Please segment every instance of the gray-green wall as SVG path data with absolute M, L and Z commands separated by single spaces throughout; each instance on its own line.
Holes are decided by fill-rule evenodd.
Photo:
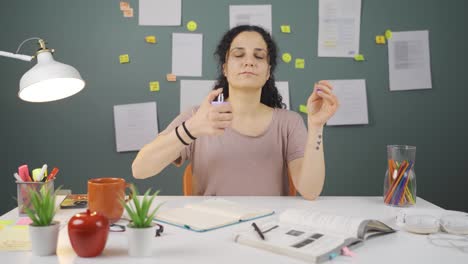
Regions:
M 274 36 L 281 50 L 306 59 L 306 69 L 299 70 L 280 62 L 276 75 L 277 80 L 289 82 L 292 109 L 297 110 L 311 91 L 313 83 L 321 79 L 366 79 L 370 125 L 325 128 L 325 149 L 327 173 L 323 195 L 381 195 L 386 165 L 386 144 L 408 144 L 417 146 L 416 172 L 419 196 L 446 208 L 468 211 L 468 200 L 466 193 L 468 165 L 467 154 L 468 147 L 466 118 L 468 111 L 466 104 L 468 79 L 465 65 L 467 60 L 466 13 L 468 3 L 462 0 L 441 1 L 437 0 L 362 0 L 360 49 L 367 61 L 359 63 L 343 58 L 317 58 L 318 2 L 310 0 L 239 1 L 217 0 L 183 0 L 182 24 L 194 19 L 198 24 L 197 33 L 203 33 L 203 79 L 213 79 L 216 75 L 216 65 L 212 55 L 216 44 L 223 32 L 228 29 L 228 4 L 272 4 Z M 56 184 L 80 193 L 86 192 L 86 179 L 107 176 L 122 177 L 137 184 L 142 189 L 149 187 L 162 190 L 162 195 L 180 195 L 182 168 L 168 167 L 159 176 L 144 180 L 132 180 L 131 163 L 137 152 L 116 153 L 112 105 L 153 101 L 157 102 L 160 128 L 164 128 L 179 112 L 179 82 L 167 83 L 164 76 L 171 71 L 171 32 L 188 32 L 184 26 L 172 27 L 138 26 L 138 0 L 129 0 L 137 15 L 130 19 L 122 17 L 118 1 L 74 0 L 15 0 L 2 4 L 0 50 L 14 52 L 20 42 L 27 38 L 38 36 L 46 39 L 50 47 L 56 49 L 55 59 L 75 66 L 80 71 L 87 84 L 85 90 L 70 98 L 52 103 L 34 104 L 21 101 L 16 95 L 20 77 L 34 64 L 0 56 L 0 172 L 3 183 L 0 187 L 0 214 L 15 207 L 16 188 L 12 175 L 19 165 L 26 163 L 32 168 L 41 166 L 44 162 L 61 169 Z M 387 47 L 375 45 L 375 35 L 383 33 L 387 28 L 396 31 L 429 29 L 433 89 L 416 91 L 390 92 L 388 86 L 388 64 Z M 160 80 L 161 91 L 153 94 L 148 88 L 148 81 Z M 294 33 L 289 35 L 279 33 L 280 24 L 290 24 Z M 131 64 L 118 64 L 118 55 L 126 53 L 130 54 Z M 22 48 L 22 53 L 32 54 L 37 47 L 32 41 Z M 145 35 L 157 35 L 157 45 L 149 45 L 144 42 Z

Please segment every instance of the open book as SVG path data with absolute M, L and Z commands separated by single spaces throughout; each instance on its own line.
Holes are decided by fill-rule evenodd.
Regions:
M 274 210 L 246 207 L 234 202 L 223 199 L 214 198 L 198 203 L 188 204 L 181 208 L 176 208 L 158 212 L 155 217 L 155 220 L 178 226 L 195 231 L 202 232 L 207 231 L 226 226 L 270 215 L 274 213 Z
M 258 224 L 259 230 L 257 231 L 253 228 L 235 235 L 235 241 L 242 244 L 262 249 L 300 259 L 314 263 L 320 263 L 341 254 L 341 249 L 345 247 L 352 248 L 360 244 L 365 240 L 371 237 L 395 232 L 395 230 L 379 221 L 360 218 L 348 217 L 326 214 L 308 210 L 289 209 L 280 215 L 279 221 Z M 260 231 L 265 239 L 261 239 Z

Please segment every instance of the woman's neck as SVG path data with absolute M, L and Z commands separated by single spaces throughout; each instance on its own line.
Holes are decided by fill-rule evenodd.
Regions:
M 253 117 L 259 114 L 265 106 L 260 102 L 261 93 L 261 89 L 243 88 L 236 88 L 230 87 L 228 100 L 232 106 L 233 112 L 238 117 Z

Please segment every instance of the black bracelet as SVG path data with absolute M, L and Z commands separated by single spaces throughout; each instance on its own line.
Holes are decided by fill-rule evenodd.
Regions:
M 182 125 L 184 130 L 189 137 L 193 140 L 194 140 L 196 139 L 197 138 L 192 135 L 191 134 L 188 130 L 185 125 L 185 121 L 181 123 L 183 124 Z
M 178 138 L 183 144 L 187 146 L 188 144 L 189 146 L 189 144 L 185 142 L 179 134 L 178 129 L 179 126 L 178 125 L 175 129 L 175 132 Z

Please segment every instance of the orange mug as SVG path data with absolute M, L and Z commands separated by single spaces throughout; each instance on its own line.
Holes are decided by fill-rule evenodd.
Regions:
M 88 210 L 95 211 L 101 213 L 109 219 L 110 223 L 114 223 L 118 221 L 121 217 L 124 209 L 122 203 L 125 198 L 125 189 L 130 187 L 130 184 L 126 182 L 124 178 L 97 178 L 93 179 L 88 179 Z

